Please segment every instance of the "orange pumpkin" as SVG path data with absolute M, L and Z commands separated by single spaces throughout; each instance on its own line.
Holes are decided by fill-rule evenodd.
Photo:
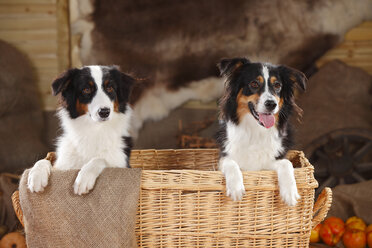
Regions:
M 25 237 L 20 233 L 18 232 L 12 232 L 7 234 L 1 239 L 0 244 L 0 248 L 27 248 L 26 243 Z

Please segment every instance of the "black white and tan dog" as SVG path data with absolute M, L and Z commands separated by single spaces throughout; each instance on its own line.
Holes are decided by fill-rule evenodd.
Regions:
M 129 132 L 132 109 L 128 103 L 130 92 L 135 79 L 121 72 L 114 66 L 87 66 L 80 69 L 71 69 L 62 74 L 53 82 L 52 87 L 54 95 L 61 95 L 61 106 L 57 112 L 64 132 L 58 139 L 56 153 L 57 158 L 53 168 L 61 170 L 80 169 L 74 184 L 74 193 L 79 195 L 87 193 L 94 187 L 96 179 L 106 167 L 117 167 L 122 168 L 129 167 L 129 160 L 132 143 Z M 52 166 L 50 161 L 44 159 L 37 161 L 29 173 L 28 182 L 28 187 L 31 192 L 42 192 L 47 185 Z
M 221 153 L 219 164 L 220 170 L 224 173 L 226 180 L 226 193 L 234 200 L 241 200 L 245 192 L 242 175 L 242 171 L 272 170 L 277 171 L 280 194 L 283 201 L 290 206 L 294 206 L 299 198 L 292 163 L 284 158 L 292 142 L 292 134 L 289 119 L 293 111 L 299 109 L 294 101 L 294 89 L 296 85 L 305 91 L 305 84 L 307 80 L 304 74 L 299 71 L 283 65 L 274 65 L 267 63 L 252 63 L 247 59 L 243 58 L 223 59 L 218 65 L 221 75 L 226 78 L 224 94 L 220 102 L 221 123 L 217 138 Z

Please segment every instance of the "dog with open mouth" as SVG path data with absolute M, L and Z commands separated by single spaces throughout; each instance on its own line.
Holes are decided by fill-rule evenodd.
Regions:
M 245 192 L 243 181 L 242 171 L 272 170 L 277 171 L 280 195 L 283 201 L 290 206 L 296 205 L 299 198 L 292 163 L 284 157 L 292 144 L 292 133 L 289 118 L 294 110 L 299 110 L 294 101 L 294 90 L 296 86 L 304 90 L 307 80 L 302 72 L 283 65 L 274 65 L 267 63 L 253 63 L 245 58 L 223 59 L 218 65 L 221 75 L 226 78 L 224 94 L 220 101 L 220 129 L 217 135 L 217 142 L 220 148 L 220 155 L 219 168 L 224 173 L 226 180 L 226 193 L 234 200 L 241 200 Z
M 129 101 L 130 92 L 135 79 L 124 73 L 120 72 L 116 66 L 85 66 L 81 68 L 73 68 L 61 74 L 52 84 L 53 93 L 60 96 L 61 106 L 57 112 L 64 133 L 57 140 L 56 159 L 53 168 L 59 170 L 80 169 L 73 187 L 74 193 L 80 195 L 88 193 L 94 186 L 97 178 L 106 167 L 112 167 L 125 168 L 129 167 L 129 159 L 132 146 L 132 140 L 129 132 L 132 110 Z M 50 160 L 42 159 L 35 163 L 29 173 L 28 180 L 28 187 L 31 192 L 42 192 L 47 185 L 52 166 Z

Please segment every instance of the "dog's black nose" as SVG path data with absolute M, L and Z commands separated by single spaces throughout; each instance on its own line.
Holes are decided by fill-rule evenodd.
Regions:
M 102 118 L 106 118 L 108 117 L 110 113 L 110 109 L 108 108 L 100 108 L 98 111 L 99 116 Z
M 274 110 L 277 105 L 275 101 L 271 100 L 267 100 L 267 102 L 266 100 L 264 104 L 266 108 L 266 109 L 270 111 Z

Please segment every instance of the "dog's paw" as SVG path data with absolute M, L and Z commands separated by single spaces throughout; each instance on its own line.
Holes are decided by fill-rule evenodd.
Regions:
M 95 184 L 97 177 L 95 174 L 88 171 L 80 170 L 76 179 L 74 183 L 74 193 L 78 195 L 86 194 L 89 193 L 90 190 L 92 190 Z
M 28 189 L 32 192 L 42 192 L 47 185 L 51 169 L 51 164 L 49 160 L 44 159 L 37 162 L 36 162 L 33 168 L 29 172 L 27 185 Z
M 295 182 L 291 183 L 288 183 L 284 185 L 280 185 L 280 195 L 282 199 L 287 205 L 291 206 L 295 206 L 297 204 L 297 200 L 301 197 L 300 196 L 298 193 L 297 187 Z
M 227 178 L 226 181 L 226 195 L 230 197 L 232 200 L 236 201 L 240 201 L 243 197 L 245 193 L 245 189 L 242 178 L 238 178 L 234 177 L 232 178 Z

